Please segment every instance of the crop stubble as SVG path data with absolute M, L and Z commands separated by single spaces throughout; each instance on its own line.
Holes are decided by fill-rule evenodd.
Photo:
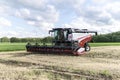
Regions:
M 32 80 L 53 80 L 74 80 L 72 79 L 81 80 L 103 80 L 119 80 L 120 78 L 120 46 L 104 46 L 100 47 L 92 47 L 92 50 L 84 55 L 78 56 L 65 55 L 51 54 L 35 54 L 22 51 L 14 52 L 1 52 L 0 55 L 0 79 L 17 80 L 17 79 Z

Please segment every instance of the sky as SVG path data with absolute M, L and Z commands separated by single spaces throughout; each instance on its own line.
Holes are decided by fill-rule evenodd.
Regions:
M 3 36 L 10 37 L 21 37 L 19 38 L 28 37 L 43 37 L 48 36 L 48 30 L 51 30 L 52 28 L 56 28 L 60 27 L 65 28 L 69 27 L 70 28 L 76 28 L 83 29 L 94 30 L 98 32 L 100 34 L 110 33 L 113 32 L 120 31 L 120 0 L 0 0 L 0 37 L 5 37 Z

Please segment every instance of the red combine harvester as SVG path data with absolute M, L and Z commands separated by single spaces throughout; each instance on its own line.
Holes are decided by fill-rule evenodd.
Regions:
M 95 33 L 93 34 L 97 35 L 97 32 L 95 31 L 88 31 L 87 29 L 83 29 L 79 30 L 81 29 L 67 28 L 54 28 L 48 32 L 50 33 L 54 36 L 52 36 L 53 38 L 52 45 L 41 45 L 35 44 L 37 45 L 31 45 L 29 42 L 26 46 L 27 51 L 29 52 L 33 52 L 46 53 L 66 53 L 70 54 L 79 55 L 83 54 L 87 51 L 90 51 L 90 47 L 88 43 L 90 42 L 92 38 L 92 34 L 89 33 Z

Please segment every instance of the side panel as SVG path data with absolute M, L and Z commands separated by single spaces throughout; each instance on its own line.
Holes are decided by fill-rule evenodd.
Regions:
M 78 42 L 80 43 L 78 43 L 80 47 L 84 47 L 85 43 L 90 42 L 92 38 L 92 36 L 91 35 L 88 35 L 84 36 L 80 38 L 78 38 Z

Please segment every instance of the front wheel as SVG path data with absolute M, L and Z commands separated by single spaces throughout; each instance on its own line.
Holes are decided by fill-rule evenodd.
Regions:
M 85 51 L 90 51 L 90 49 L 91 49 L 89 44 L 87 42 L 84 47 L 85 47 Z

